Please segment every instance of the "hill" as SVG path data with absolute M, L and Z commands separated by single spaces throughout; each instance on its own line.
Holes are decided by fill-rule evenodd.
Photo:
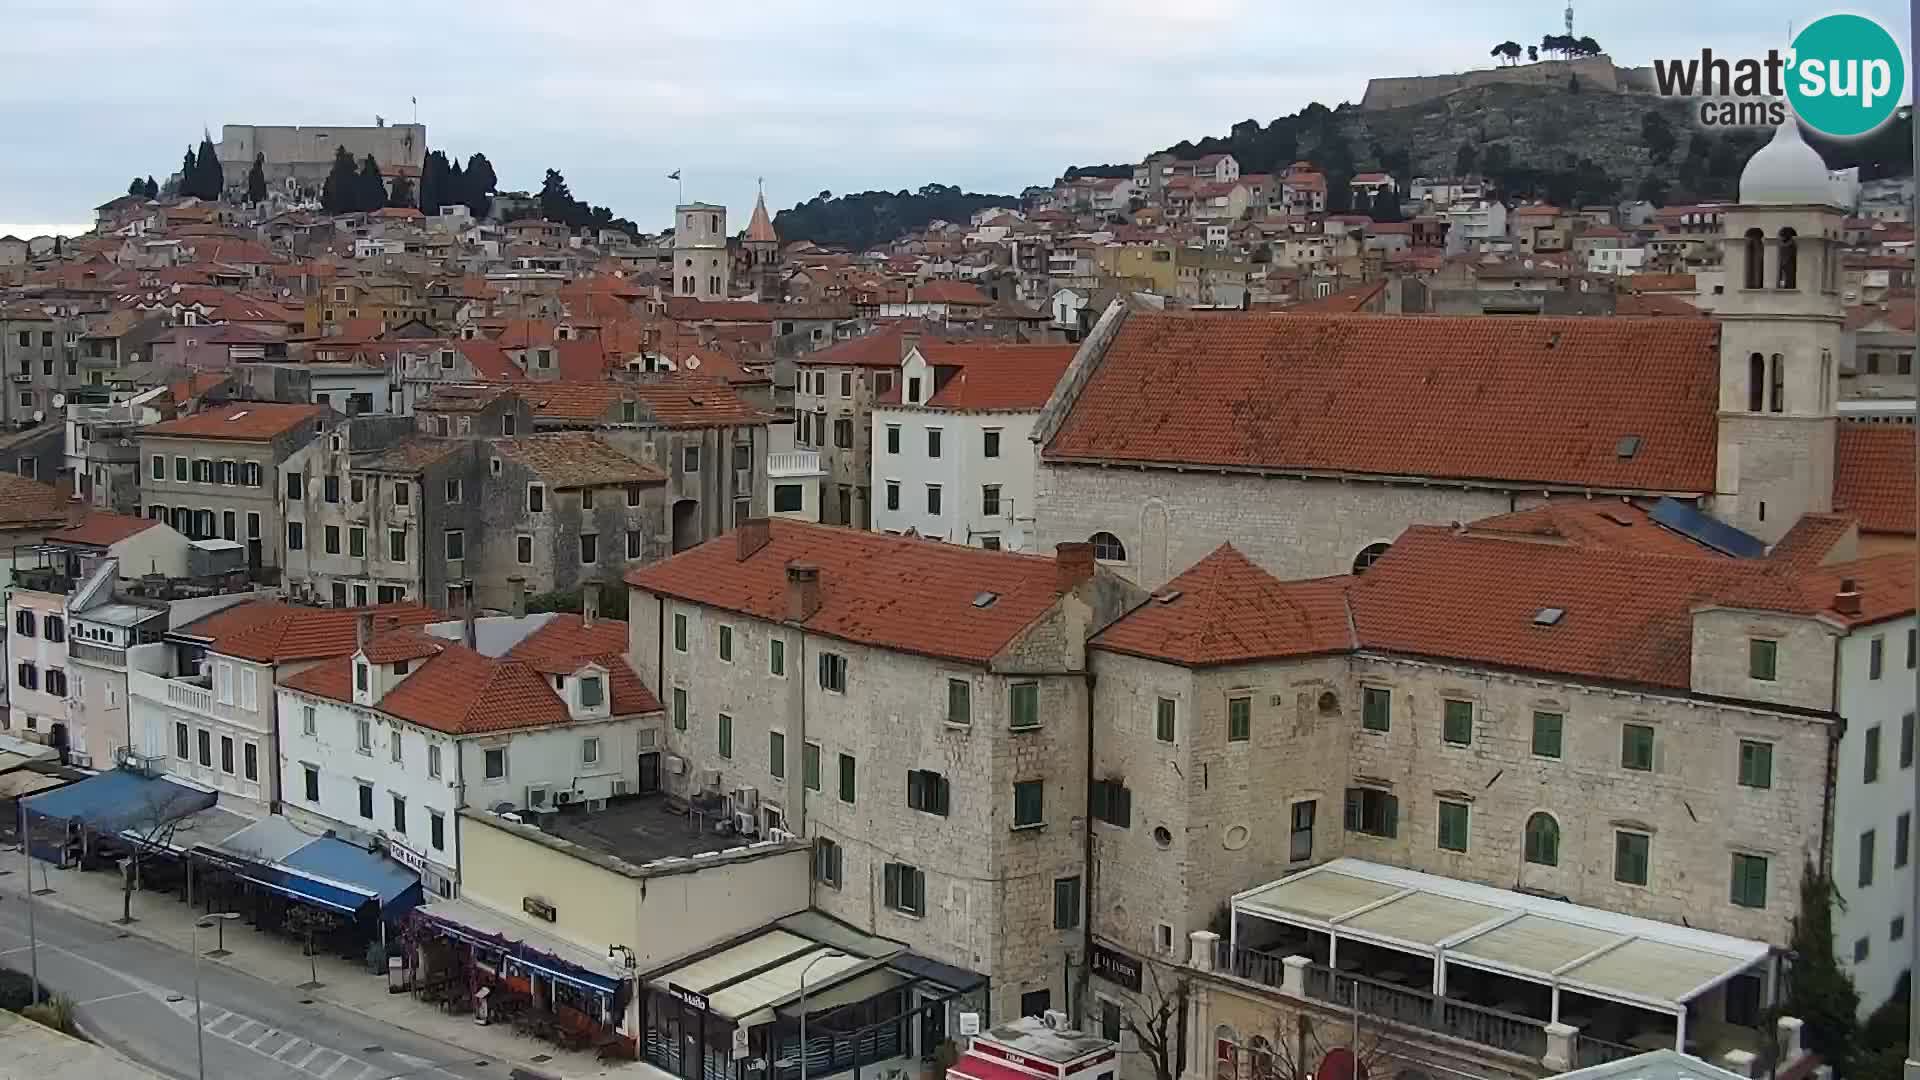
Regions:
M 773 223 L 783 241 L 807 240 L 823 246 L 859 250 L 888 242 L 935 220 L 966 223 L 976 211 L 989 207 L 1018 207 L 1019 196 L 964 192 L 955 186 L 928 184 L 915 191 L 872 191 L 836 196 L 824 190 L 813 199 L 777 214 Z

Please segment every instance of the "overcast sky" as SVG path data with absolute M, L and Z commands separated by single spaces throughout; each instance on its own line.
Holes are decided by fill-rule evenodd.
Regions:
M 163 180 L 203 131 L 227 123 L 336 125 L 411 118 L 414 95 L 431 146 L 462 156 L 483 149 L 505 188 L 535 188 L 548 166 L 564 172 L 575 194 L 655 229 L 667 227 L 677 190 L 666 174 L 682 169 L 687 198 L 728 203 L 743 228 L 761 175 L 774 212 L 827 190 L 903 189 L 935 181 L 1002 193 L 1050 180 L 1068 165 L 1133 160 L 1180 139 L 1221 133 L 1248 117 L 1264 122 L 1314 101 L 1359 100 L 1369 76 L 1433 74 L 1489 65 L 1488 48 L 1507 37 L 1525 44 L 1562 27 L 1558 2 L 1454 4 L 1384 0 L 1355 4 L 1276 3 L 1271 0 L 973 0 L 960 4 L 610 0 L 280 3 L 275 0 L 6 0 L 0 13 L 0 233 L 91 220 L 91 209 L 148 172 Z M 1773 0 L 1590 0 L 1575 22 L 1625 66 L 1700 50 L 1747 55 L 1784 43 L 1788 28 L 1834 8 Z M 1843 6 L 1876 17 L 1906 41 L 1907 5 L 1899 0 L 1860 0 Z

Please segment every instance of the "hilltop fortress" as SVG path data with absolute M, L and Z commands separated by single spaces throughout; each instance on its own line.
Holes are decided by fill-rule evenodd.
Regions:
M 1384 110 L 1417 104 L 1473 87 L 1508 84 L 1564 88 L 1570 76 L 1592 88 L 1613 93 L 1649 93 L 1654 87 L 1651 67 L 1617 68 L 1606 54 L 1569 60 L 1545 60 L 1528 64 L 1495 67 L 1443 75 L 1370 79 L 1361 104 L 1362 109 Z

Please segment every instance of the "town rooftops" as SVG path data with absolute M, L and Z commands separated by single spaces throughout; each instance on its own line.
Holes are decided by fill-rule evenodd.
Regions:
M 898 322 L 882 326 L 860 336 L 836 343 L 824 349 L 797 357 L 795 363 L 812 366 L 899 369 L 904 353 L 902 338 L 917 329 L 910 322 Z M 930 334 L 919 337 L 923 347 L 936 339 Z
M 162 524 L 156 520 L 104 511 L 92 511 L 74 525 L 48 534 L 46 538 L 48 542 L 100 547 L 107 547 Z
M 227 608 L 175 630 L 175 634 L 205 642 L 209 651 L 261 662 L 275 663 L 350 655 L 357 646 L 357 617 L 363 611 L 373 613 L 378 631 L 423 626 L 440 618 L 434 611 L 416 604 L 391 604 L 362 609 L 342 608 L 334 609 L 312 608 L 275 601 L 256 601 Z
M 266 441 L 286 433 L 307 422 L 318 421 L 331 413 L 330 408 L 323 405 L 262 402 L 233 402 L 190 415 L 140 428 L 138 435 L 249 441 Z
M 24 528 L 67 524 L 78 511 L 69 493 L 14 473 L 0 473 L 0 528 Z
M 1105 650 L 1199 666 L 1348 651 L 1356 646 L 1344 595 L 1355 578 L 1344 576 L 1283 583 L 1251 562 L 1230 544 L 1225 544 L 1153 593 L 1149 600 L 1099 634 L 1091 644 Z
M 1686 535 L 1661 525 L 1645 510 L 1624 499 L 1610 500 L 1556 500 L 1528 509 L 1475 521 L 1465 527 L 1468 534 L 1498 536 L 1579 547 L 1700 558 L 1723 557 L 1721 553 Z
M 1043 408 L 1077 351 L 1076 345 L 1018 345 L 991 343 L 927 342 L 917 347 L 922 357 L 937 368 L 956 368 L 924 404 L 927 408 L 981 411 L 995 410 L 1038 411 Z M 883 398 L 890 403 L 899 403 L 901 390 L 897 384 Z
M 733 532 L 649 566 L 628 571 L 626 583 L 648 592 L 775 622 L 796 622 L 811 632 L 887 649 L 977 663 L 987 663 L 1056 602 L 1063 564 L 1057 559 L 777 519 L 750 521 Z M 1094 572 L 1089 551 L 1085 571 Z
M 766 423 L 769 418 L 737 395 L 722 379 L 682 378 L 650 383 L 532 383 L 519 388 L 537 419 L 561 423 L 622 422 L 619 414 L 624 402 L 633 401 L 637 407 L 637 422 L 673 428 L 744 426 Z
M 526 663 L 544 674 L 572 674 L 584 661 L 597 660 L 609 669 L 610 699 L 614 715 L 632 715 L 661 711 L 662 705 L 623 658 L 628 646 L 628 625 L 623 621 L 597 618 L 589 624 L 580 614 L 559 613 L 508 650 L 505 657 Z
M 467 440 L 419 435 L 414 435 L 375 452 L 363 460 L 354 461 L 350 467 L 355 471 L 413 474 L 448 457 L 465 451 L 469 444 Z
M 556 489 L 592 487 L 620 484 L 653 484 L 666 482 L 666 474 L 656 466 L 633 459 L 596 436 L 582 432 L 554 432 L 511 438 L 501 438 L 491 442 L 495 452 L 520 462 Z
M 1843 423 L 1839 424 L 1836 447 L 1834 507 L 1858 518 L 1862 531 L 1913 536 L 1916 531 L 1916 430 L 1912 424 Z
M 1065 405 L 1043 453 L 1051 461 L 1488 481 L 1653 492 L 1706 493 L 1714 486 L 1718 395 L 1717 328 L 1708 318 L 1538 318 L 1129 312 L 1105 349 L 1085 348 L 1076 363 L 1090 368 Z M 1630 457 L 1618 451 L 1629 437 L 1637 441 Z

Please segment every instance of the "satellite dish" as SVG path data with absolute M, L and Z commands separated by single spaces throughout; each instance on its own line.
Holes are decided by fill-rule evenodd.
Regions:
M 61 394 L 54 394 L 51 399 L 51 406 L 55 409 L 60 409 L 64 407 L 66 403 L 65 395 Z
M 39 423 L 44 419 L 45 415 L 44 411 L 40 410 L 36 410 L 33 415 L 33 420 L 35 424 Z

